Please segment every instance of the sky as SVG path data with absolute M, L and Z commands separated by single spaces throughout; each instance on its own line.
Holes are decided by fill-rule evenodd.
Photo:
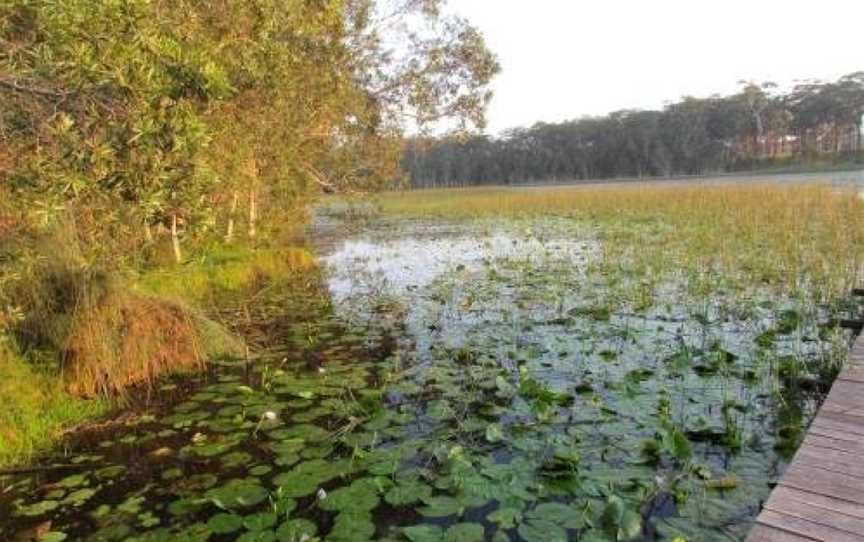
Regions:
M 864 71 L 864 0 L 557 0 L 449 0 L 449 10 L 467 18 L 484 33 L 489 48 L 497 54 L 503 70 L 492 86 L 495 94 L 489 110 L 487 132 L 495 134 L 507 128 L 530 125 L 539 121 L 552 122 L 634 108 L 658 108 L 685 95 L 701 97 L 736 92 L 739 80 L 772 81 L 785 88 L 802 79 L 832 80 L 851 72 Z

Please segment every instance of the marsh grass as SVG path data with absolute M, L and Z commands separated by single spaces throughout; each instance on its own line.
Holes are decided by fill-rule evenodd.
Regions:
M 34 456 L 48 448 L 59 436 L 62 428 L 77 424 L 108 411 L 109 403 L 103 400 L 86 400 L 77 398 L 67 393 L 61 381 L 54 372 L 35 367 L 22 356 L 6 336 L 0 335 L 0 398 L 4 407 L 0 411 L 0 466 L 30 461 Z
M 179 299 L 191 304 L 218 305 L 227 298 L 235 300 L 267 285 L 291 275 L 308 270 L 315 265 L 313 254 L 304 248 L 291 247 L 254 250 L 243 246 L 219 244 L 202 251 L 203 255 L 184 265 L 165 267 L 140 273 L 135 280 L 136 287 L 142 292 L 167 298 Z
M 557 215 L 574 221 L 602 242 L 605 266 L 625 266 L 629 275 L 652 282 L 667 273 L 688 273 L 693 289 L 711 289 L 723 281 L 727 285 L 770 285 L 792 294 L 806 292 L 811 299 L 824 302 L 844 295 L 859 282 L 864 248 L 864 204 L 853 191 L 818 184 L 763 184 L 704 186 L 619 186 L 518 189 L 476 189 L 419 191 L 383 194 L 377 202 L 384 215 L 457 220 L 508 218 L 527 220 Z

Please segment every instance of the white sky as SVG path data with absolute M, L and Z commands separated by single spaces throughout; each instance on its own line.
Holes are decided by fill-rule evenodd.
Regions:
M 559 121 L 587 115 L 599 115 L 626 108 L 657 108 L 684 95 L 703 96 L 736 92 L 739 80 L 773 81 L 788 88 L 797 79 L 815 78 L 829 80 L 864 68 L 864 0 L 449 0 L 449 9 L 467 18 L 483 32 L 490 48 L 498 55 L 503 69 L 494 84 L 495 96 L 489 110 L 489 133 L 497 133 L 505 128 L 530 125 L 538 121 Z

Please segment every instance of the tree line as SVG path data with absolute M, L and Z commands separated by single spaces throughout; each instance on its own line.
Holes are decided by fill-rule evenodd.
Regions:
M 0 10 L 0 225 L 24 222 L 37 229 L 74 223 L 92 260 L 116 261 L 121 240 L 133 247 L 160 235 L 173 239 L 175 258 L 182 260 L 181 241 L 207 236 L 233 238 L 241 221 L 248 236 L 257 236 L 263 216 L 287 217 L 317 192 L 373 189 L 398 177 L 404 126 L 422 126 L 447 118 L 467 128 L 482 125 L 491 80 L 500 67 L 479 32 L 465 20 L 443 12 L 441 0 L 3 0 Z
M 405 141 L 402 162 L 409 174 L 411 186 L 420 188 L 564 181 L 630 177 L 694 175 L 759 168 L 793 162 L 818 160 L 822 157 L 860 159 L 862 148 L 862 115 L 864 111 L 864 72 L 855 72 L 832 82 L 803 81 L 786 92 L 778 92 L 774 83 L 741 82 L 740 91 L 732 95 L 703 98 L 686 97 L 659 110 L 623 110 L 599 117 L 587 117 L 559 123 L 541 123 L 504 132 L 500 137 L 458 134 L 439 137 L 416 136 Z

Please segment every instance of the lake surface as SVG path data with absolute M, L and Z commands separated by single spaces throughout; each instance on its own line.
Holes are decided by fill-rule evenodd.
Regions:
M 291 314 L 284 342 L 250 363 L 224 360 L 193 380 L 166 381 L 168 404 L 104 432 L 73 441 L 52 459 L 66 468 L 4 479 L 0 512 L 0 539 L 93 540 L 197 540 L 290 541 L 314 540 L 509 541 L 604 540 L 742 540 L 801 437 L 845 351 L 847 335 L 830 325 L 825 309 L 755 288 L 744 292 L 714 288 L 709 295 L 694 294 L 685 277 L 671 277 L 643 298 L 629 273 L 602 267 L 603 245 L 592 228 L 558 219 L 505 222 L 429 223 L 415 220 L 375 222 L 349 234 L 336 216 L 319 215 L 320 288 L 330 300 Z

